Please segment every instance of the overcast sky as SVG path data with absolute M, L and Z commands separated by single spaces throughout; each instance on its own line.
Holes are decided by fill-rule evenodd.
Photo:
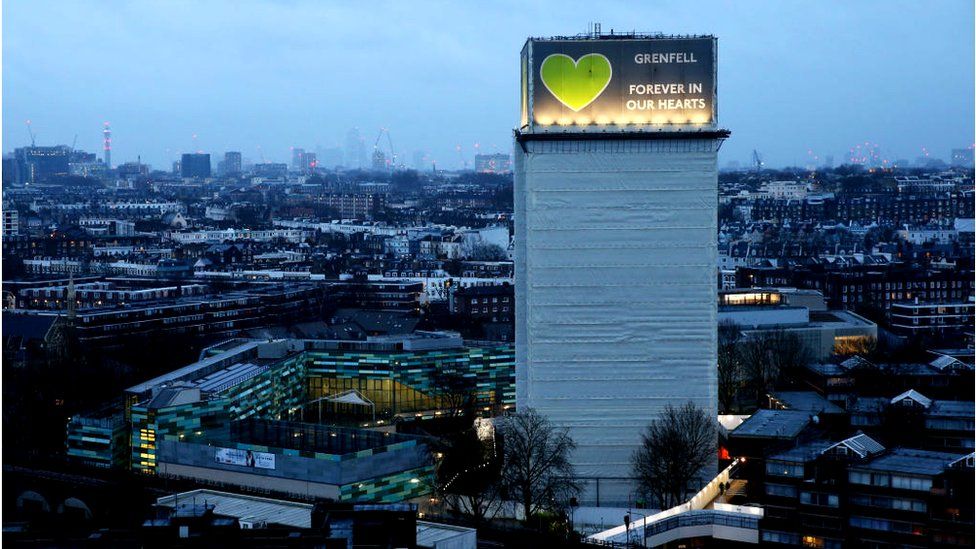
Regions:
M 934 156 L 947 158 L 951 149 L 973 144 L 974 97 L 973 2 L 966 0 L 911 1 L 615 2 L 571 1 L 454 2 L 198 1 L 63 1 L 7 0 L 3 2 L 3 151 L 30 143 L 24 120 L 31 119 L 40 145 L 77 143 L 78 148 L 101 152 L 101 123 L 112 122 L 114 163 L 141 158 L 164 170 L 182 152 L 239 150 L 253 161 L 288 161 L 292 145 L 310 149 L 341 145 L 349 128 L 359 127 L 370 149 L 380 127 L 389 127 L 395 148 L 409 164 L 416 149 L 425 150 L 445 169 L 459 166 L 458 143 L 469 160 L 479 142 L 481 151 L 509 151 L 518 113 L 519 52 L 526 37 L 585 32 L 590 21 L 600 21 L 604 29 L 714 34 L 719 37 L 719 123 L 733 131 L 720 160 L 747 163 L 753 149 L 760 150 L 769 165 L 805 165 L 810 155 L 833 155 L 837 164 L 854 143 L 875 142 L 885 157 L 915 159 L 925 147 Z

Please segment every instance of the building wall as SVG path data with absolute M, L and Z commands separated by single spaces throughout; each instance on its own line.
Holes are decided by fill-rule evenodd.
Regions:
M 157 464 L 157 449 L 164 440 L 178 441 L 183 437 L 227 426 L 230 419 L 229 408 L 230 403 L 223 399 L 218 399 L 162 408 L 154 410 L 138 406 L 132 407 L 130 411 L 131 425 L 131 466 L 134 471 L 150 474 L 156 472 Z
M 669 404 L 695 403 L 713 416 L 716 412 L 716 296 L 715 269 L 717 258 L 717 140 L 631 140 L 529 141 L 516 146 L 515 212 L 516 220 L 516 347 L 518 408 L 533 407 L 559 426 L 568 428 L 578 447 L 572 458 L 580 477 L 601 478 L 600 505 L 625 504 L 631 499 L 631 456 L 646 425 Z M 583 500 L 596 501 L 594 481 L 588 487 Z
M 496 347 L 470 347 L 410 353 L 375 353 L 351 351 L 307 351 L 308 398 L 313 399 L 351 389 L 357 390 L 375 403 L 377 414 L 422 411 L 437 407 L 437 389 L 433 375 L 437 372 L 455 372 L 473 381 L 478 394 L 477 406 L 497 411 L 514 405 L 514 350 L 510 344 Z
M 69 458 L 91 466 L 103 468 L 123 468 L 128 466 L 129 461 L 128 426 L 122 419 L 120 414 L 118 418 L 107 418 L 103 420 L 95 420 L 81 416 L 76 416 L 70 419 L 67 426 L 66 454 Z
M 428 493 L 432 487 L 433 471 L 427 446 L 413 440 L 341 455 L 229 442 L 224 447 L 275 453 L 275 469 L 264 469 L 219 463 L 215 459 L 215 450 L 223 443 L 192 443 L 168 440 L 160 442 L 159 455 L 159 475 L 197 479 L 208 482 L 288 493 L 305 497 L 322 497 L 343 501 L 358 501 L 381 503 L 402 501 Z

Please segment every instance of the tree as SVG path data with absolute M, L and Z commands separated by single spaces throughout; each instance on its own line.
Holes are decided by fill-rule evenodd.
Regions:
M 771 389 L 779 376 L 779 372 L 774 363 L 770 361 L 768 351 L 770 338 L 768 332 L 762 332 L 747 339 L 740 347 L 740 357 L 745 386 L 753 397 L 755 406 L 761 406 L 767 393 Z
M 472 416 L 477 399 L 476 384 L 475 380 L 455 371 L 437 370 L 431 378 L 441 406 L 447 410 L 450 418 L 468 417 Z
M 813 359 L 810 350 L 797 334 L 781 330 L 760 332 L 747 339 L 740 347 L 740 357 L 746 385 L 754 396 L 756 405 L 761 406 L 767 393 L 782 379 L 788 385 L 798 385 L 801 381 L 803 368 Z
M 650 424 L 642 436 L 642 442 L 632 457 L 633 470 L 643 496 L 651 498 L 660 510 L 668 509 L 684 502 L 689 491 L 689 484 L 702 474 L 715 457 L 717 442 L 717 432 L 714 420 L 706 412 L 689 401 L 678 408 L 668 405 L 661 416 Z
M 739 353 L 739 346 L 742 336 L 741 327 L 732 321 L 723 321 L 718 328 L 718 355 L 717 366 L 718 398 L 721 411 L 730 414 L 735 404 L 735 399 L 742 381 L 742 368 Z
M 501 246 L 491 243 L 478 243 L 473 245 L 469 256 L 472 261 L 503 261 L 508 259 L 507 253 L 505 251 Z
M 501 476 L 501 457 L 498 453 L 493 433 L 490 438 L 483 439 L 478 436 L 478 429 L 470 428 L 464 431 L 444 438 L 443 456 L 436 470 L 437 490 L 450 510 L 456 513 L 469 515 L 477 525 L 492 518 L 498 511 L 502 489 Z
M 568 504 L 569 500 L 579 494 L 581 488 L 575 478 L 575 472 L 569 458 L 577 446 L 565 430 L 555 428 L 549 420 L 532 409 L 525 409 L 504 419 L 501 429 L 504 460 L 503 483 L 508 495 L 523 505 L 526 521 L 542 510 L 556 511 Z
M 843 357 L 848 357 L 856 355 L 867 356 L 873 355 L 878 350 L 878 343 L 877 338 L 871 337 L 847 337 L 835 342 L 833 354 Z
M 812 354 L 809 348 L 796 333 L 783 330 L 777 330 L 768 334 L 767 343 L 769 354 L 769 358 L 773 363 L 775 368 L 780 374 L 781 380 L 787 384 L 795 386 L 802 384 L 803 371 L 812 359 Z

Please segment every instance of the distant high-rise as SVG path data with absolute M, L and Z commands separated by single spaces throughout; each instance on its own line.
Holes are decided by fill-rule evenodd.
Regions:
M 317 165 L 317 160 L 316 153 L 310 152 L 305 152 L 303 155 L 301 170 L 302 174 L 310 174 L 314 172 Z
M 104 161 L 106 168 L 110 170 L 112 168 L 111 157 L 111 130 L 109 122 L 105 122 L 103 132 L 103 141 Z
M 354 169 L 361 169 L 365 167 L 366 163 L 366 150 L 364 141 L 358 129 L 353 127 L 347 134 L 345 152 L 345 164 L 347 168 Z
M 39 145 L 14 149 L 14 157 L 17 164 L 17 171 L 20 179 L 19 183 L 34 183 L 43 181 L 51 177 L 70 174 L 70 163 L 71 149 L 66 146 L 43 147 Z
M 389 170 L 386 161 L 386 155 L 380 149 L 374 149 L 372 156 L 372 164 L 371 166 L 373 171 L 384 171 Z
M 510 173 L 512 168 L 510 155 L 506 154 L 498 153 L 496 154 L 479 154 L 475 156 L 475 171 L 482 173 Z
M 296 147 L 292 147 L 292 153 L 291 170 L 297 172 L 303 172 L 305 167 L 305 149 Z
M 418 150 L 413 153 L 413 167 L 418 171 L 426 171 L 429 164 L 429 159 L 426 153 L 423 151 Z
M 239 175 L 242 171 L 242 153 L 234 151 L 230 151 L 224 153 L 224 171 L 222 175 L 227 176 Z
M 181 155 L 180 172 L 182 178 L 209 178 L 211 174 L 210 154 L 200 153 L 189 153 Z

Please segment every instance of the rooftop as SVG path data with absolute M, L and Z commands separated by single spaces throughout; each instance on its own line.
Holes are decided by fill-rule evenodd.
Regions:
M 834 443 L 826 440 L 819 440 L 799 445 L 770 456 L 766 459 L 793 462 L 804 462 L 814 460 Z
M 762 409 L 758 411 L 736 428 L 730 435 L 737 437 L 764 438 L 793 439 L 798 436 L 811 421 L 810 414 L 804 411 Z
M 200 489 L 157 498 L 157 505 L 174 508 L 179 504 L 191 502 L 213 505 L 215 514 L 249 520 L 302 528 L 310 528 L 313 505 L 309 504 L 223 492 L 205 489 Z
M 252 378 L 262 373 L 268 369 L 269 361 L 258 361 L 256 360 L 232 365 L 222 370 L 215 372 L 195 381 L 194 385 L 202 391 L 213 392 L 218 392 Z
M 933 476 L 940 474 L 952 463 L 959 459 L 961 455 L 951 453 L 901 448 L 897 448 L 884 455 L 879 457 L 865 464 L 859 464 L 857 468 L 886 472 Z
M 191 442 L 215 445 L 230 445 L 239 444 L 263 447 L 262 451 L 277 453 L 287 453 L 292 450 L 335 456 L 342 456 L 368 450 L 390 451 L 397 447 L 405 447 L 425 441 L 424 437 L 399 433 L 276 420 L 270 420 L 250 418 L 234 422 L 228 427 L 208 430 Z
M 814 391 L 781 391 L 770 395 L 782 404 L 788 410 L 802 411 L 815 414 L 819 413 L 834 414 L 839 414 L 844 413 L 842 409 Z
M 239 344 L 219 354 L 211 356 L 165 374 L 128 388 L 125 392 L 140 394 L 166 383 L 184 380 L 194 380 L 226 367 L 228 362 L 233 363 L 233 357 L 257 349 L 262 341 L 244 341 Z
M 881 453 L 885 451 L 885 447 L 870 437 L 864 434 L 859 434 L 832 445 L 824 450 L 825 453 L 836 448 L 842 447 L 862 458 Z
M 610 34 L 598 33 L 582 33 L 575 35 L 560 35 L 548 37 L 531 37 L 527 39 L 530 41 L 565 41 L 588 40 L 635 40 L 658 39 L 689 39 L 714 38 L 714 35 L 687 35 L 656 33 L 650 33 L 631 31 L 615 32 L 612 28 Z

